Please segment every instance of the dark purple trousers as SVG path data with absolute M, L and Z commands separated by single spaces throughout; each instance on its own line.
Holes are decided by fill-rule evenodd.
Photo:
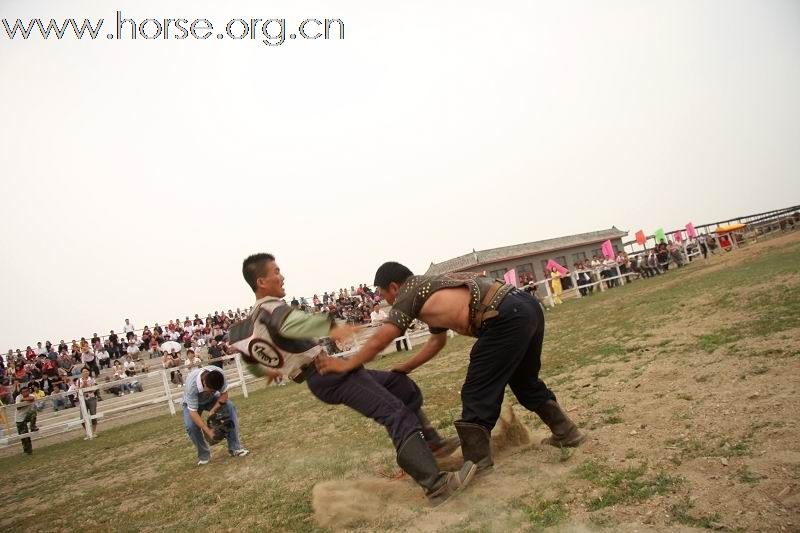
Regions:
M 394 372 L 369 370 L 362 367 L 349 373 L 320 375 L 315 373 L 308 377 L 307 383 L 312 394 L 322 401 L 329 404 L 343 404 L 383 425 L 387 430 L 396 449 L 413 433 L 421 431 L 421 426 L 417 414 L 422 405 L 422 394 L 415 382 L 406 375 Z

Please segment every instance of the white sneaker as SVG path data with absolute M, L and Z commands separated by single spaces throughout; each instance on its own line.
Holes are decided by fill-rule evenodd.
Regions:
M 235 450 L 229 450 L 229 454 L 233 457 L 243 457 L 249 454 L 249 450 L 242 448 L 241 449 Z
M 198 460 L 197 465 L 197 466 L 201 466 L 206 465 L 209 463 L 209 459 L 205 459 L 207 460 Z

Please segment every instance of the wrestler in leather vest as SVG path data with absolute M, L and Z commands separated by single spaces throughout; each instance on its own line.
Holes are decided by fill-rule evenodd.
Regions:
M 431 276 L 410 276 L 399 289 L 395 302 L 390 311 L 387 322 L 397 325 L 401 329 L 401 333 L 417 318 L 424 304 L 433 293 L 442 289 L 466 286 L 470 292 L 470 336 L 476 336 L 484 321 L 497 315 L 497 308 L 505 297 L 514 287 L 503 282 L 478 273 L 460 272 Z M 432 334 L 441 333 L 446 330 L 438 328 L 429 328 Z

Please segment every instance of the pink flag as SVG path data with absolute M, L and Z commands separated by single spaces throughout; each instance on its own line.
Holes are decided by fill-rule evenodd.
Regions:
M 549 273 L 554 267 L 562 276 L 567 275 L 568 269 L 551 259 L 547 261 L 546 267 Z
M 504 275 L 504 280 L 506 283 L 511 285 L 515 287 L 517 286 L 517 281 L 516 270 L 514 269 L 509 269 Z
M 601 246 L 603 255 L 607 259 L 614 259 L 615 255 L 614 249 L 612 244 L 610 240 L 606 240 Z
M 691 222 L 685 225 L 688 238 L 693 239 L 691 238 L 696 238 L 697 234 L 695 228 Z
M 682 234 L 682 230 L 679 230 L 673 234 L 674 239 L 679 243 L 682 242 L 683 239 Z

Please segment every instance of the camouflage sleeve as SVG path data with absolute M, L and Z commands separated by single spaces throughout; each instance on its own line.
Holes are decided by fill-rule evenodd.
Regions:
M 321 314 L 311 315 L 299 310 L 292 310 L 283 320 L 279 331 L 281 336 L 291 339 L 305 339 L 317 337 L 324 337 L 328 335 L 332 326 L 332 322 L 327 314 Z

